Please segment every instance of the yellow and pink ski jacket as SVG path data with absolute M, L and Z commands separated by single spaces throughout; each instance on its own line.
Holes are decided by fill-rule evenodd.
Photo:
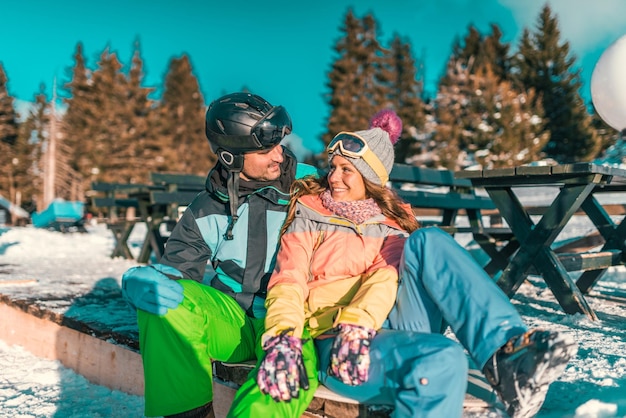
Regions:
M 305 326 L 309 329 L 312 336 L 317 337 L 341 323 L 358 325 L 379 330 L 395 302 L 398 284 L 398 269 L 405 241 L 408 235 L 396 222 L 382 215 L 375 216 L 358 225 L 346 218 L 335 215 L 324 207 L 318 195 L 306 195 L 297 200 L 295 218 L 281 239 L 275 269 L 270 279 L 265 305 L 267 309 L 264 337 L 276 335 L 286 329 L 294 329 L 294 335 L 300 336 Z

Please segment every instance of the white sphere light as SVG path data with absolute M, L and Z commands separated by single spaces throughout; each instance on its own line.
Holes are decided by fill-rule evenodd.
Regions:
M 621 132 L 626 128 L 626 34 L 617 40 L 605 50 L 596 64 L 591 77 L 591 93 L 593 103 L 599 115 L 608 125 Z

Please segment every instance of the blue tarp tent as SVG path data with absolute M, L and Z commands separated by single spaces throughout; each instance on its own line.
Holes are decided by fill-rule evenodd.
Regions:
M 45 210 L 32 214 L 32 222 L 35 227 L 42 228 L 48 228 L 63 231 L 67 230 L 72 227 L 82 227 L 82 222 L 84 211 L 84 203 L 76 201 L 67 201 L 60 199 L 55 199 Z

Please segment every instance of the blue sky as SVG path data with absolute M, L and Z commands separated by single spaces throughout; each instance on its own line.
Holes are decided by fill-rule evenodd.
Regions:
M 512 41 L 515 48 L 523 28 L 534 29 L 545 0 L 319 0 L 308 3 L 290 0 L 268 0 L 262 1 L 234 0 L 173 1 L 157 0 L 110 0 L 98 2 L 67 0 L 56 2 L 45 0 L 0 0 L 0 60 L 9 78 L 9 93 L 21 101 L 31 101 L 43 82 L 49 93 L 55 76 L 59 86 L 69 80 L 68 71 L 74 64 L 72 56 L 79 41 L 83 43 L 87 64 L 93 66 L 106 45 L 110 47 L 124 64 L 130 64 L 133 41 L 139 37 L 145 68 L 147 85 L 159 87 L 170 59 L 188 53 L 207 103 L 223 94 L 246 87 L 273 103 L 286 106 L 294 121 L 294 133 L 303 139 L 309 148 L 316 149 L 328 115 L 324 98 L 329 68 L 336 57 L 333 47 L 341 35 L 339 29 L 349 7 L 360 17 L 371 11 L 379 22 L 379 40 L 386 45 L 395 33 L 410 39 L 414 56 L 425 56 L 427 90 L 434 92 L 455 37 L 466 35 L 470 23 L 484 33 L 488 32 L 490 23 L 499 24 L 505 41 Z M 603 50 L 626 32 L 626 2 L 619 0 L 553 0 L 548 3 L 558 17 L 563 40 L 568 41 L 581 69 L 585 85 L 582 93 L 588 100 L 591 73 Z

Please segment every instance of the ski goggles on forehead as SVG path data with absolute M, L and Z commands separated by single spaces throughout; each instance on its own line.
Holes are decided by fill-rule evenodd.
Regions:
M 291 133 L 292 129 L 292 122 L 289 115 L 283 106 L 277 106 L 272 108 L 269 112 L 252 127 L 251 132 L 253 139 L 257 141 L 259 146 L 263 148 L 277 144 L 287 135 Z
M 331 141 L 327 147 L 327 151 L 330 156 L 333 153 L 339 148 L 339 153 L 346 157 L 363 159 L 379 178 L 383 186 L 387 183 L 388 179 L 387 171 L 378 157 L 369 147 L 366 140 L 357 134 L 349 132 L 339 132 Z
M 341 132 L 332 139 L 327 148 L 329 154 L 335 151 L 339 146 L 342 155 L 354 158 L 362 157 L 369 148 L 366 141 L 361 137 L 353 133 Z

